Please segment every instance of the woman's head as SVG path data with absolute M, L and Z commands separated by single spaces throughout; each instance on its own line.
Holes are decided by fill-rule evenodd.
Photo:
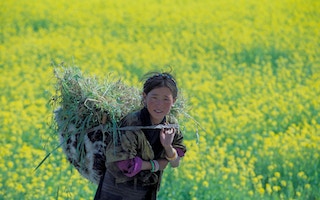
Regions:
M 169 114 L 172 107 L 176 100 L 178 91 L 176 83 L 173 77 L 168 73 L 157 73 L 149 77 L 144 84 L 143 91 L 143 102 L 147 109 L 150 114 L 151 120 L 153 124 L 159 124 L 163 119 L 165 115 Z
M 149 77 L 145 82 L 143 87 L 143 91 L 146 95 L 147 94 L 152 90 L 156 88 L 162 87 L 166 87 L 169 88 L 172 93 L 173 98 L 176 99 L 178 94 L 178 89 L 176 83 L 173 76 L 169 73 L 165 73 L 151 73 L 146 75 Z

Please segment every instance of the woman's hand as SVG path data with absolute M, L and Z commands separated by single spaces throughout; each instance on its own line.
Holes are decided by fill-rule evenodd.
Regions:
M 160 140 L 162 145 L 165 149 L 169 147 L 171 147 L 173 140 L 175 135 L 176 129 L 172 128 L 167 128 L 169 129 L 162 129 L 160 132 Z
M 177 167 L 179 166 L 180 158 L 177 154 L 176 150 L 173 148 L 172 143 L 175 135 L 176 129 L 172 128 L 168 128 L 170 129 L 162 129 L 160 132 L 160 139 L 161 143 L 165 150 L 166 155 L 171 158 L 176 156 L 176 158 L 170 161 L 171 166 L 173 167 Z

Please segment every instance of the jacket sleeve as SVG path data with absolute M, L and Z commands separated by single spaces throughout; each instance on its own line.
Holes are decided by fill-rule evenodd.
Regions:
M 127 131 L 123 132 L 119 132 L 118 134 L 117 141 L 114 141 L 110 142 L 107 148 L 106 153 L 106 162 L 109 163 L 124 160 L 132 159 L 136 157 L 137 153 L 137 150 L 136 152 L 138 142 L 136 137 L 134 133 L 130 131 Z
M 175 149 L 176 149 L 179 156 L 179 157 L 183 157 L 187 150 L 187 149 L 184 143 L 183 142 L 183 135 L 180 129 L 179 129 L 176 134 L 175 133 L 174 139 L 172 144 Z M 178 120 L 174 117 L 173 116 L 169 116 L 168 119 L 169 123 L 178 124 Z
M 180 131 L 179 129 L 178 133 L 176 133 L 174 138 L 172 146 L 176 149 L 179 157 L 183 157 L 187 150 L 186 147 L 183 142 L 183 136 L 181 132 Z
M 123 174 L 129 177 L 133 177 L 134 176 L 141 171 L 142 163 L 143 162 L 141 158 L 137 156 L 138 157 L 134 157 L 136 158 L 120 161 L 117 162 L 117 167 L 121 170 Z

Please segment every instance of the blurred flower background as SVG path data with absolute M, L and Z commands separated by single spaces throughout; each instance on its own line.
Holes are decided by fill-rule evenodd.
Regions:
M 54 151 L 59 142 L 57 136 L 52 127 L 53 108 L 48 103 L 55 93 L 55 80 L 52 63 L 64 63 L 78 66 L 87 74 L 103 78 L 112 73 L 130 85 L 142 88 L 141 78 L 144 73 L 157 70 L 164 71 L 172 70 L 183 94 L 189 102 L 189 113 L 200 124 L 182 116 L 181 121 L 188 151 L 179 168 L 166 170 L 158 199 L 304 199 L 320 199 L 320 33 L 320 1 L 314 0 L 223 0 L 212 1 L 178 0 L 135 0 L 104 1 L 100 0 L 85 1 L 17 0 L 0 2 L 0 129 L 1 133 L 0 170 L 0 199 L 92 199 L 97 186 L 84 179 L 66 159 L 60 148 Z M 36 170 L 34 170 L 50 151 L 50 157 Z

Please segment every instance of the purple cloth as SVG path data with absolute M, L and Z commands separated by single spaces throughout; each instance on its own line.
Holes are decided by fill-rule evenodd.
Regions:
M 125 175 L 129 177 L 132 177 L 139 173 L 141 170 L 143 160 L 139 157 L 138 156 L 134 158 L 126 160 L 118 161 L 117 164 L 118 167 L 124 174 Z M 178 148 L 176 148 L 178 156 L 181 157 L 185 156 L 184 155 L 184 151 L 182 149 Z
M 118 161 L 117 164 L 118 167 L 124 174 L 125 175 L 129 177 L 133 177 L 134 176 L 141 171 L 142 163 L 142 159 L 139 157 L 134 157 L 136 158 L 120 161 Z
M 183 157 L 185 154 L 185 152 L 180 148 L 175 148 L 177 151 L 177 153 L 179 157 Z

